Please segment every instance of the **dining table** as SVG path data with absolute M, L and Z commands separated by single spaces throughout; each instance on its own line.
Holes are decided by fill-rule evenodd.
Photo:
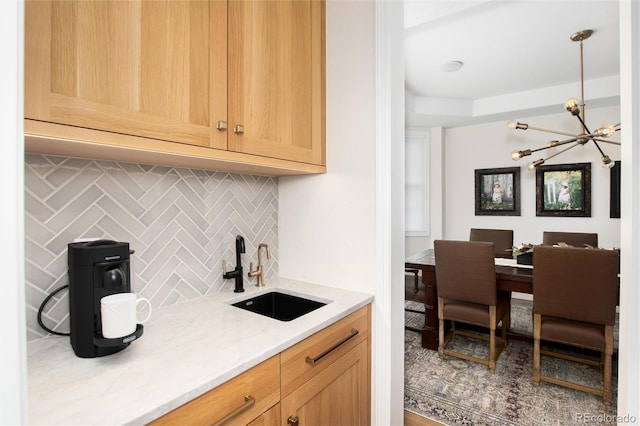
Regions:
M 405 259 L 405 268 L 421 270 L 421 280 L 425 287 L 423 304 L 425 309 L 424 325 L 421 329 L 422 347 L 434 350 L 438 349 L 438 309 L 435 273 L 435 256 L 434 249 L 427 249 Z M 515 259 L 502 259 L 496 258 L 496 286 L 498 291 L 518 292 L 522 293 L 533 294 L 533 270 L 531 265 L 518 264 Z M 521 335 L 508 329 L 508 338 L 530 340 L 532 336 Z

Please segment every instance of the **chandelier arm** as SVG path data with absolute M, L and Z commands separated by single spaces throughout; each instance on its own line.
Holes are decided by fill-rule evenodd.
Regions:
M 580 145 L 578 144 L 580 143 L 576 142 L 574 144 L 559 151 L 545 158 L 544 159 L 545 162 L 550 159 L 556 157 L 556 156 L 561 154 L 576 146 Z
M 577 118 L 580 122 L 585 132 L 585 133 L 589 134 L 591 133 L 586 124 L 580 115 L 576 115 Z
M 595 139 L 593 139 L 591 140 L 595 143 L 594 144 L 600 153 L 602 157 L 604 157 L 606 156 Z
M 556 134 L 573 137 L 574 138 L 579 138 L 580 136 L 578 134 L 549 129 L 542 128 L 531 126 L 529 124 L 528 129 L 539 131 Z
M 561 141 L 556 141 L 555 145 L 549 146 L 545 146 L 535 149 L 530 149 L 531 153 L 541 151 L 547 149 L 555 148 L 559 146 L 564 145 L 568 143 L 574 142 L 578 139 L 576 138 L 573 138 Z
M 608 140 L 600 138 L 589 138 L 595 141 L 616 145 L 621 145 L 621 142 Z

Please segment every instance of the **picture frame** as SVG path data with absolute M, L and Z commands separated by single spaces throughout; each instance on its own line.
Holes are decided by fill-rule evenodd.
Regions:
M 566 164 L 542 166 L 536 167 L 536 216 L 544 216 L 575 217 L 591 217 L 591 163 Z
M 475 169 L 475 215 L 508 216 L 520 216 L 520 167 L 512 167 L 510 168 L 499 168 Z
M 621 210 L 620 204 L 621 174 L 621 161 L 615 161 L 614 166 L 610 170 L 610 218 L 620 218 Z

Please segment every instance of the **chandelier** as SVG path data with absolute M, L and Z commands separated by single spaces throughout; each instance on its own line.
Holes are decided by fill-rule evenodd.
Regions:
M 543 164 L 548 160 L 576 146 L 586 144 L 591 141 L 598 150 L 601 156 L 602 165 L 609 168 L 613 167 L 614 163 L 609 156 L 605 154 L 598 142 L 620 145 L 620 142 L 612 141 L 607 139 L 620 130 L 620 123 L 615 125 L 609 124 L 604 125 L 592 132 L 588 128 L 584 120 L 584 115 L 585 105 L 584 100 L 583 41 L 587 39 L 593 34 L 593 30 L 582 30 L 571 35 L 570 39 L 575 42 L 579 42 L 580 46 L 580 58 L 581 100 L 574 98 L 567 99 L 564 105 L 566 110 L 576 117 L 580 123 L 581 129 L 580 134 L 553 130 L 536 127 L 523 123 L 512 121 L 508 123 L 508 127 L 517 130 L 526 130 L 530 129 L 569 137 L 568 139 L 560 140 L 551 140 L 545 146 L 536 149 L 514 150 L 511 155 L 512 159 L 516 161 L 523 157 L 528 156 L 535 152 L 554 148 L 565 145 L 569 145 L 545 158 L 539 159 L 528 164 L 528 168 L 532 170 Z

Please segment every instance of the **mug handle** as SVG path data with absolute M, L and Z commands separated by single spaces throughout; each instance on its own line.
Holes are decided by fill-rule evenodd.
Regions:
M 148 299 L 144 298 L 137 298 L 136 303 L 136 319 L 137 317 L 137 308 L 139 303 L 142 302 L 146 303 L 148 306 L 148 312 L 146 317 L 142 320 L 137 320 L 137 323 L 143 324 L 147 322 L 149 319 L 151 315 L 152 311 L 152 307 L 151 303 Z

